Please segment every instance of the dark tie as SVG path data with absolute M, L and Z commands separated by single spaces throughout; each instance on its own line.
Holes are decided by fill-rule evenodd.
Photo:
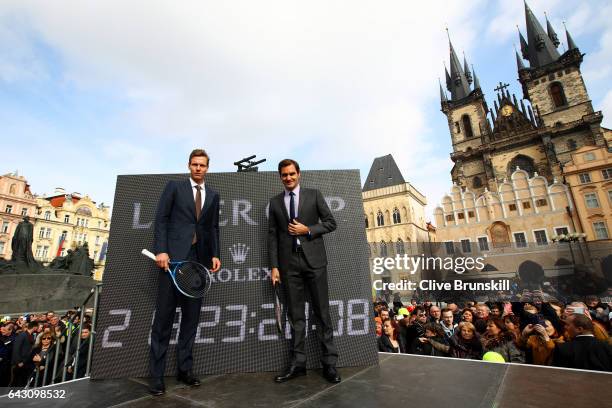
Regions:
M 200 184 L 195 186 L 196 190 L 195 208 L 196 220 L 199 220 L 201 213 L 202 205 L 201 188 Z M 196 243 L 197 241 L 197 236 L 195 230 L 194 233 L 192 241 L 192 245 Z
M 291 222 L 296 218 L 295 209 L 295 201 L 294 199 L 295 195 L 294 191 L 289 193 L 290 197 L 290 206 L 289 204 L 290 210 L 290 222 Z M 293 236 L 293 243 L 292 241 L 293 250 L 296 251 L 298 246 L 297 240 L 297 236 Z

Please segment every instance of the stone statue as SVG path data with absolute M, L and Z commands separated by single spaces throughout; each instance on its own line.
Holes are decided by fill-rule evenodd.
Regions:
M 75 252 L 71 249 L 66 250 L 68 251 L 66 256 L 59 256 L 54 259 L 53 260 L 49 265 L 49 269 L 50 268 L 54 269 L 69 270 L 73 260 L 73 252 Z
M 12 254 L 11 262 L 14 264 L 18 272 L 34 272 L 40 270 L 40 265 L 35 260 L 32 253 L 33 231 L 33 224 L 29 222 L 29 216 L 24 216 L 23 221 L 18 224 L 11 242 Z
M 70 261 L 69 270 L 71 273 L 84 275 L 85 276 L 91 276 L 92 272 L 94 268 L 94 264 L 93 260 L 89 258 L 89 251 L 88 244 L 85 242 L 82 246 L 77 248 L 73 253 Z

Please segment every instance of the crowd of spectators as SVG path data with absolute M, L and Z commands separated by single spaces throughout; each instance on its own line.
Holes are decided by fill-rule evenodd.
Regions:
M 18 388 L 39 386 L 61 382 L 62 378 L 69 380 L 85 376 L 89 346 L 89 341 L 91 330 L 91 317 L 86 314 L 81 325 L 80 314 L 77 310 L 71 310 L 61 316 L 52 311 L 39 314 L 28 314 L 14 318 L 6 315 L 0 322 L 0 387 L 13 387 Z
M 447 303 L 440 305 L 427 301 L 419 303 L 415 298 L 405 305 L 397 296 L 391 304 L 381 300 L 374 303 L 375 320 L 379 351 L 384 352 L 450 357 L 465 359 L 500 361 L 602 371 L 612 372 L 611 303 L 602 303 L 597 296 L 588 296 L 580 301 L 570 302 L 566 304 L 552 300 L 544 302 L 545 295 L 540 291 L 525 290 L 517 301 Z

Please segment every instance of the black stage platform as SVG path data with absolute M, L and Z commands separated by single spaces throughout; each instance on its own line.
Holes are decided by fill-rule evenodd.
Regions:
M 386 354 L 380 353 L 380 366 L 364 368 L 344 368 L 340 370 L 343 377 L 342 383 L 335 385 L 327 384 L 318 371 L 309 371 L 308 375 L 283 384 L 275 384 L 272 380 L 274 373 L 215 375 L 203 377 L 201 387 L 190 388 L 177 383 L 174 379 L 166 378 L 167 394 L 161 397 L 153 397 L 148 394 L 145 379 L 133 379 L 94 381 L 84 379 L 58 385 L 51 388 L 66 390 L 66 400 L 40 399 L 36 400 L 10 399 L 6 396 L 0 397 L 0 406 L 5 407 L 167 407 L 212 407 L 216 408 L 239 407 L 400 407 L 404 406 L 433 408 L 438 407 L 517 407 L 526 408 L 595 407 L 612 406 L 612 374 L 511 364 L 501 364 L 443 358 Z

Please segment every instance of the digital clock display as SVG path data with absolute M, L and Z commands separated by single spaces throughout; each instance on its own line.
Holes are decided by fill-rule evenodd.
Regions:
M 221 194 L 220 234 L 222 269 L 214 275 L 213 285 L 203 302 L 193 350 L 195 373 L 202 374 L 271 371 L 282 369 L 288 362 L 289 352 L 290 324 L 285 320 L 284 333 L 279 334 L 275 326 L 273 298 L 266 248 L 267 220 L 267 205 L 270 198 L 283 191 L 277 172 L 253 173 L 210 173 L 205 182 Z M 118 177 L 102 293 L 100 300 L 91 378 L 112 378 L 147 376 L 151 325 L 154 314 L 158 272 L 154 264 L 139 254 L 142 248 L 152 248 L 154 217 L 158 199 L 167 181 L 171 179 L 183 179 L 188 175 L 140 175 Z M 338 224 L 337 230 L 325 236 L 329 264 L 328 271 L 330 309 L 339 356 L 338 367 L 374 365 L 378 361 L 371 309 L 371 287 L 359 172 L 343 171 L 303 171 L 301 184 L 306 187 L 318 188 L 323 194 Z M 307 306 L 307 350 L 309 367 L 319 367 L 320 351 L 312 310 Z M 177 308 L 167 359 L 166 376 L 176 374 L 175 349 L 181 322 L 181 309 Z

